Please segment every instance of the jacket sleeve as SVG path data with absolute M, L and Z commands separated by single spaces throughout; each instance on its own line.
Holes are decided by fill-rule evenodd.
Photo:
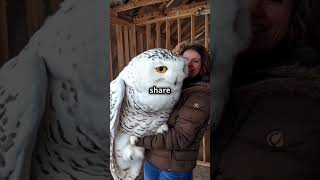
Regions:
M 209 119 L 210 109 L 210 100 L 209 93 L 201 91 L 199 92 L 195 92 L 189 95 L 182 106 L 178 113 L 178 117 L 173 117 L 177 119 L 174 127 L 169 128 L 167 132 L 144 137 L 138 139 L 137 146 L 145 147 L 147 149 L 155 149 L 178 150 L 182 150 L 188 148 L 188 146 L 192 144 L 200 131 L 203 127 L 207 125 Z

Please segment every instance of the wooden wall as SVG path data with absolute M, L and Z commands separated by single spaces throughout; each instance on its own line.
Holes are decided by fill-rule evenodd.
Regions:
M 141 15 L 134 17 L 132 22 L 123 19 L 117 16 L 115 11 L 126 10 L 130 9 L 130 5 L 124 5 L 123 7 L 119 7 L 111 13 L 110 38 L 110 42 L 109 46 L 110 50 L 109 69 L 110 80 L 116 78 L 119 73 L 129 62 L 136 55 L 146 50 L 153 48 L 160 48 L 173 49 L 175 45 L 183 41 L 187 40 L 192 42 L 195 41 L 202 43 L 208 50 L 210 47 L 210 10 L 209 5 L 203 2 L 201 2 L 175 8 L 174 10 L 168 11 L 166 15 L 154 13 L 151 15 Z M 205 166 L 210 167 L 210 131 L 208 129 L 200 146 L 200 150 L 198 158 L 198 164 Z M 145 3 L 146 1 L 140 1 Z
M 61 0 L 0 0 L 0 62 L 0 66 L 4 63 L 9 59 L 17 55 L 26 44 L 31 36 L 39 29 L 47 17 L 55 12 L 59 8 L 59 4 L 63 1 Z
M 111 17 L 110 36 L 110 64 L 109 68 L 110 72 L 110 80 L 114 79 L 118 74 L 128 63 L 136 55 L 146 50 L 154 48 L 161 48 L 172 49 L 179 43 L 183 41 L 188 40 L 192 42 L 195 41 L 201 42 L 206 48 L 210 48 L 209 26 L 210 18 L 210 9 L 208 4 L 202 2 L 200 3 L 196 3 L 192 5 L 187 5 L 168 11 L 166 15 L 159 14 L 155 13 L 151 15 L 140 15 L 133 18 L 133 23 L 116 16 L 114 11 Z M 128 7 L 124 8 L 120 7 L 116 10 L 123 9 L 128 9 Z
M 0 67 L 7 58 L 8 60 L 8 42 L 7 17 L 7 12 L 6 10 L 7 6 L 7 2 L 4 0 L 0 0 Z

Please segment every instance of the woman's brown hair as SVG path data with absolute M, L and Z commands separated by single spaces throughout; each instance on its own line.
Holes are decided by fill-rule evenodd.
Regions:
M 209 76 L 210 71 L 211 67 L 210 55 L 207 50 L 202 44 L 196 42 L 192 43 L 187 42 L 189 41 L 186 41 L 179 43 L 174 49 L 173 51 L 180 55 L 183 55 L 184 52 L 188 50 L 193 50 L 200 54 L 201 58 L 201 63 L 202 63 L 199 74 L 201 77 L 205 76 Z

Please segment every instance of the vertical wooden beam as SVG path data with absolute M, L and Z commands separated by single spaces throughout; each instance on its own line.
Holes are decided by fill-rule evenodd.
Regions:
M 6 8 L 7 4 L 6 0 L 0 0 L 0 66 L 9 58 L 8 40 L 8 34 L 7 17 L 7 13 Z
M 110 79 L 109 78 L 110 81 L 113 80 L 113 63 L 112 54 L 112 50 L 111 43 L 109 43 L 109 65 Z
M 209 16 L 207 13 L 205 16 L 205 46 L 208 50 L 209 42 Z
M 153 48 L 153 43 L 151 31 L 151 24 L 146 24 L 146 31 L 147 45 L 147 49 L 149 49 Z
M 137 55 L 137 48 L 136 44 L 137 46 L 136 42 L 137 44 L 136 35 L 136 29 L 135 25 L 131 25 L 130 28 L 130 59 L 131 59 Z
M 42 24 L 45 18 L 44 13 L 44 5 L 42 0 L 26 0 L 26 4 L 27 24 L 27 30 L 30 37 L 35 31 L 37 31 Z
M 156 47 L 159 48 L 161 47 L 161 22 L 157 22 L 156 25 Z
M 139 45 L 139 53 L 140 53 L 144 51 L 144 44 L 143 37 L 143 33 L 140 32 L 138 35 L 139 43 L 138 47 Z
M 170 38 L 171 34 L 170 29 L 170 24 L 169 20 L 166 20 L 166 48 L 169 49 L 170 49 Z
M 206 135 L 204 135 L 203 138 L 202 142 L 203 148 L 202 147 L 203 151 L 202 153 L 203 157 L 203 161 L 206 162 L 207 162 L 206 151 L 207 146 L 206 145 Z
M 122 27 L 120 25 L 116 25 L 116 34 L 117 44 L 117 48 L 118 64 L 118 68 L 119 72 L 123 69 L 124 65 L 123 50 L 123 42 L 122 31 Z
M 50 10 L 53 14 L 54 13 L 59 9 L 59 5 L 61 2 L 61 0 L 49 0 L 48 2 L 49 4 Z
M 177 18 L 177 31 L 178 41 L 178 45 L 181 41 L 181 22 L 180 18 Z
M 128 26 L 124 26 L 124 54 L 125 64 L 128 64 L 130 58 L 129 55 L 129 41 L 128 30 Z
M 195 16 L 193 15 L 191 15 L 191 38 L 190 36 L 191 40 L 191 43 L 195 42 L 194 41 L 195 33 L 195 28 L 196 24 L 195 23 Z

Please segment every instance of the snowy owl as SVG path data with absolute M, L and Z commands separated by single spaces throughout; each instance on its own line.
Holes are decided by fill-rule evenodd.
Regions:
M 102 180 L 112 179 L 109 167 L 109 136 L 106 119 L 107 113 L 105 100 L 108 96 L 106 92 L 107 74 L 106 69 L 108 56 L 105 50 L 107 46 L 106 37 L 107 4 L 105 0 L 65 0 L 56 14 L 48 18 L 44 24 L 32 37 L 24 49 L 0 69 L 0 179 L 17 180 Z
M 214 38 L 213 52 L 212 53 L 214 58 L 213 67 L 211 75 L 213 89 L 212 96 L 214 100 L 212 106 L 212 116 L 213 122 L 210 123 L 215 126 L 218 124 L 226 102 L 228 98 L 229 92 L 229 87 L 231 80 L 233 65 L 237 55 L 242 51 L 247 48 L 250 41 L 251 35 L 250 25 L 249 0 L 214 0 L 212 4 L 214 14 L 212 24 L 211 22 L 212 35 Z
M 186 62 L 184 58 L 170 51 L 163 49 L 153 49 L 142 53 L 131 60 L 129 64 L 123 69 L 117 78 L 110 83 L 110 127 L 111 135 L 110 166 L 113 177 L 117 180 L 121 179 L 132 180 L 136 178 L 139 174 L 142 166 L 144 154 L 144 148 L 135 146 L 134 145 L 136 138 L 157 133 L 162 133 L 168 129 L 166 122 L 174 106 L 179 98 L 183 81 L 188 72 Z

